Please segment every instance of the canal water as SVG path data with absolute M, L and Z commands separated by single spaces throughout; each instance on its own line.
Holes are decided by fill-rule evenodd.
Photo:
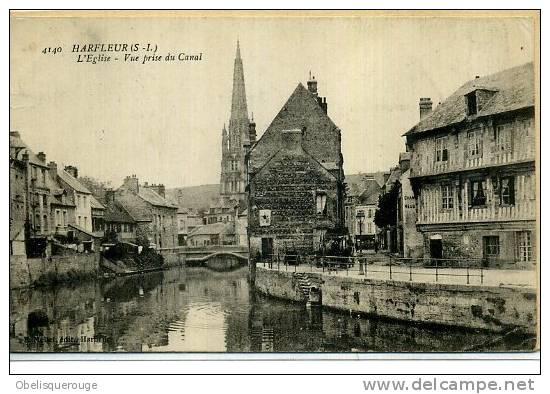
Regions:
M 533 348 L 534 338 L 509 334 L 503 337 L 498 334 L 468 330 L 414 325 L 407 323 L 367 318 L 320 308 L 307 309 L 304 305 L 266 297 L 254 292 L 248 284 L 246 267 L 226 272 L 214 271 L 207 268 L 180 268 L 138 276 L 124 277 L 46 289 L 12 290 L 10 302 L 10 351 L 15 352 L 418 352 L 493 351 L 527 350 Z

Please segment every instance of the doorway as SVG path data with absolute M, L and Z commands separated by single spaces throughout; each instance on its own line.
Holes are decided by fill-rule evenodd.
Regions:
M 271 258 L 271 257 L 273 253 L 273 239 L 271 238 L 262 238 L 262 257 L 265 258 Z
M 430 239 L 430 257 L 434 259 L 441 259 L 442 257 L 442 240 L 440 239 Z

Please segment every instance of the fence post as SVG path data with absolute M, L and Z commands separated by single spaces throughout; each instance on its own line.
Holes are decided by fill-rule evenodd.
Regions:
M 389 276 L 391 281 L 392 279 L 392 256 L 390 256 L 390 258 L 389 263 L 390 261 L 389 268 Z
M 480 276 L 481 284 L 483 284 L 484 275 L 483 271 L 483 267 L 480 267 Z
M 467 284 L 470 284 L 469 277 L 469 263 L 466 268 L 467 268 L 467 276 L 466 274 L 467 280 Z
M 438 262 L 436 258 L 435 262 L 436 266 L 435 270 L 436 268 L 435 274 L 436 282 L 438 282 Z
M 412 281 L 412 260 L 410 260 L 409 263 L 409 280 Z

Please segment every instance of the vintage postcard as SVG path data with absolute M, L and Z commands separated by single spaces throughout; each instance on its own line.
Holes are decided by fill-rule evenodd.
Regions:
M 242 353 L 531 352 L 538 349 L 539 261 L 539 53 L 540 15 L 538 11 L 461 12 L 413 11 L 271 11 L 12 11 L 10 16 L 9 245 L 10 320 L 9 344 L 11 353 L 163 352 Z

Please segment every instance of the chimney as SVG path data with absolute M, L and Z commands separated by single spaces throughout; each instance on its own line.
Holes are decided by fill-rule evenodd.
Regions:
M 307 83 L 308 90 L 315 96 L 319 95 L 318 94 L 317 85 L 317 81 L 316 81 L 314 76 L 312 77 L 310 71 L 310 77 Z
M 139 183 L 138 179 L 135 174 L 131 176 L 128 176 L 124 179 L 123 186 L 126 189 L 130 191 L 135 194 L 139 194 Z
M 399 167 L 402 174 L 410 168 L 411 155 L 411 152 L 401 152 L 399 155 Z
M 70 165 L 69 166 L 65 166 L 64 170 L 72 176 L 72 177 L 77 178 L 78 178 L 78 171 L 77 167 Z
M 256 136 L 257 138 L 256 131 L 256 124 L 253 119 L 252 119 L 250 123 L 249 124 L 249 137 L 250 145 L 253 145 L 256 141 Z
M 107 189 L 105 189 L 105 203 L 108 205 L 114 205 L 115 201 L 115 192 L 113 189 L 109 188 Z
M 433 103 L 432 104 L 431 98 L 420 98 L 419 104 L 420 114 L 420 120 L 421 120 L 432 111 L 432 107 Z
M 292 129 L 290 130 L 283 130 L 282 132 L 283 146 L 286 150 L 291 151 L 299 151 L 302 146 L 302 140 L 303 134 L 300 129 Z
M 17 131 L 10 131 L 10 137 L 20 138 L 20 133 Z
M 161 197 L 165 198 L 165 186 L 162 184 L 158 184 L 160 185 L 157 185 L 156 191 Z
M 325 113 L 326 115 L 327 113 L 327 106 L 326 97 L 318 97 L 318 100 L 319 104 Z
M 46 154 L 43 152 L 39 152 L 37 155 L 37 157 L 41 162 L 46 163 Z
M 48 165 L 50 176 L 54 181 L 57 179 L 57 163 L 53 161 L 49 161 Z

